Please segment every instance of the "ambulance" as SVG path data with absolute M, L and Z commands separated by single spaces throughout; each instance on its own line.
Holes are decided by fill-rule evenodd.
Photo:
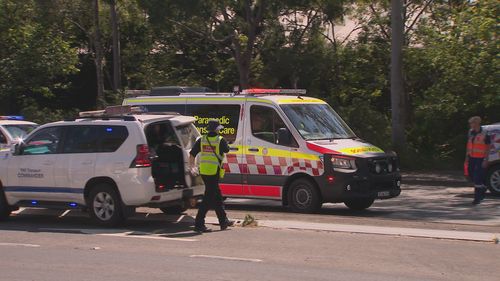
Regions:
M 196 118 L 195 125 L 202 135 L 206 132 L 206 125 L 210 119 L 217 118 L 224 127 L 221 133 L 230 145 L 230 151 L 223 162 L 226 174 L 220 185 L 224 197 L 249 198 L 279 200 L 286 206 L 297 212 L 310 213 L 317 211 L 324 203 L 342 203 L 354 210 L 363 210 L 370 207 L 376 199 L 388 199 L 400 195 L 401 180 L 398 157 L 394 152 L 387 152 L 359 138 L 333 109 L 325 102 L 316 98 L 305 96 L 305 90 L 291 89 L 248 89 L 240 92 L 220 93 L 198 92 L 178 92 L 163 96 L 149 95 L 142 90 L 138 95 L 124 99 L 123 105 L 138 106 L 150 113 L 175 112 Z

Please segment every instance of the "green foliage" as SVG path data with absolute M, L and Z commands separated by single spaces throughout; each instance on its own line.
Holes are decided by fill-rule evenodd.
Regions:
M 250 85 L 260 87 L 289 87 L 306 88 L 309 94 L 327 100 L 346 120 L 359 136 L 386 149 L 390 149 L 391 123 L 389 67 L 390 63 L 390 1 L 292 0 L 267 1 L 187 0 L 118 0 L 122 65 L 122 79 L 127 89 L 143 89 L 163 85 L 202 85 L 221 91 L 229 91 L 242 81 L 242 72 L 247 70 Z M 404 53 L 405 71 L 405 87 L 410 99 L 407 155 L 401 155 L 406 165 L 413 168 L 437 166 L 458 168 L 463 156 L 467 117 L 480 114 L 487 123 L 500 121 L 500 75 L 498 33 L 500 6 L 497 1 L 417 1 L 409 1 L 405 15 L 416 15 L 425 8 L 425 16 L 409 30 L 412 18 L 407 16 L 407 39 Z M 92 1 L 84 0 L 0 0 L 0 114 L 22 113 L 29 119 L 42 123 L 74 116 L 78 110 L 88 110 L 95 108 L 96 82 L 92 35 L 94 31 Z M 105 96 L 108 104 L 120 104 L 123 93 L 111 91 L 112 49 L 109 2 L 102 0 L 100 17 L 104 55 Z M 331 36 L 331 26 L 341 21 L 346 15 L 357 20 L 358 28 L 350 40 L 345 41 Z

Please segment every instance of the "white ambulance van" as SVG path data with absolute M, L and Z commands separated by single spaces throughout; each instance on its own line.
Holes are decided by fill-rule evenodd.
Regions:
M 160 112 L 177 112 L 184 115 L 195 117 L 198 130 L 203 134 L 208 121 L 216 117 L 224 127 L 221 133 L 230 144 L 230 150 L 224 162 L 226 174 L 220 185 L 224 197 L 254 198 L 280 200 L 294 211 L 309 213 L 316 211 L 326 202 L 338 203 L 343 202 L 351 209 L 360 210 L 368 208 L 372 205 L 375 199 L 388 199 L 399 195 L 401 180 L 397 156 L 393 153 L 387 153 L 357 137 L 349 127 L 327 103 L 319 99 L 305 96 L 305 90 L 290 89 L 250 89 L 234 93 L 181 92 L 166 96 L 148 95 L 142 92 L 137 96 L 124 99 L 123 105 L 140 106 L 149 113 Z

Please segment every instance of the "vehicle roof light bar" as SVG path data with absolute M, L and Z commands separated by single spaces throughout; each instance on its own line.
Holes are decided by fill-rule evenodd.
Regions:
M 307 94 L 305 89 L 270 89 L 250 88 L 252 89 L 247 89 L 242 91 L 243 94 L 255 95 L 260 94 L 282 94 L 297 95 L 299 96 Z
M 120 105 L 118 106 L 109 106 L 104 109 L 105 110 L 88 111 L 84 111 L 79 113 L 79 117 L 85 118 L 90 117 L 99 117 L 118 116 L 122 115 L 138 113 L 142 113 L 144 112 L 141 108 L 137 106 L 124 105 Z
M 11 115 L 13 116 L 0 116 L 0 120 L 15 120 L 20 121 L 24 120 L 24 117 L 22 116 L 17 116 Z

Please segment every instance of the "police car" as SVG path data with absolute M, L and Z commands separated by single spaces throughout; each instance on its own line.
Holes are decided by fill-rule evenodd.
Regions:
M 486 177 L 486 183 L 489 189 L 492 194 L 500 195 L 500 123 L 495 124 L 483 126 L 483 128 L 487 133 L 490 136 L 491 142 L 490 150 L 488 160 L 488 167 Z
M 203 134 L 209 120 L 216 117 L 224 127 L 221 132 L 231 146 L 224 163 L 226 174 L 220 185 L 224 197 L 232 197 L 280 200 L 295 211 L 309 213 L 317 210 L 324 202 L 345 203 L 350 209 L 361 210 L 370 207 L 375 199 L 388 199 L 399 195 L 401 181 L 398 158 L 394 153 L 387 153 L 375 146 L 357 137 L 351 129 L 327 103 L 319 99 L 305 96 L 305 90 L 289 89 L 250 89 L 240 92 L 229 93 L 189 92 L 178 92 L 158 97 L 153 90 L 149 95 L 146 91 L 132 92 L 133 96 L 124 100 L 123 105 L 139 106 L 149 112 L 175 112 L 195 117 L 197 129 Z
M 197 197 L 202 195 L 204 188 L 201 179 L 188 173 L 187 164 L 189 159 L 188 152 L 199 135 L 194 125 L 195 118 L 175 114 L 119 114 L 113 113 L 117 108 L 106 111 L 82 113 L 79 119 L 50 123 L 39 127 L 26 137 L 23 143 L 17 144 L 8 156 L 0 159 L 0 218 L 6 218 L 11 211 L 19 207 L 53 208 L 68 209 L 82 208 L 88 210 L 91 216 L 98 222 L 105 225 L 115 225 L 134 213 L 135 207 L 144 206 L 161 208 L 165 212 L 179 212 Z M 130 108 L 124 107 L 128 113 Z
M 38 125 L 35 123 L 24 120 L 24 117 L 20 116 L 0 116 L 0 151 L 8 151 L 12 145 L 16 144 L 20 141 L 29 133 L 35 129 Z

